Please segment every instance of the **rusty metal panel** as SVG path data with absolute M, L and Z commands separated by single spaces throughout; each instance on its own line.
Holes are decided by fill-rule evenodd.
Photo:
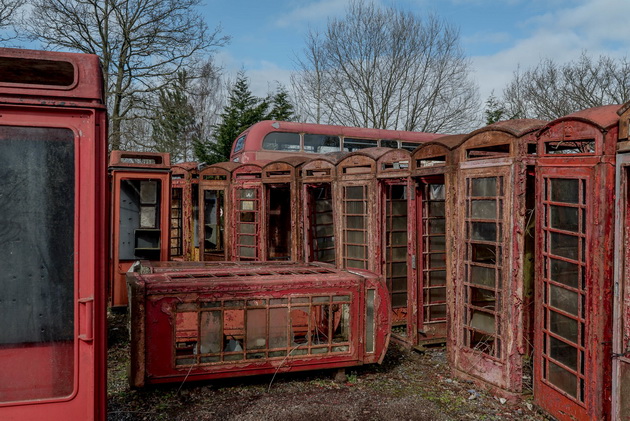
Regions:
M 358 271 L 352 273 L 335 269 L 331 265 L 313 264 L 236 263 L 212 265 L 207 262 L 200 262 L 205 268 L 186 269 L 187 262 L 179 262 L 177 271 L 148 274 L 129 273 L 131 297 L 131 320 L 137 328 L 132 330 L 132 353 L 130 383 L 134 388 L 149 384 L 350 366 L 382 361 L 389 340 L 390 312 L 388 297 L 382 279 L 368 272 Z
M 548 413 L 560 420 L 608 419 L 610 415 L 611 386 L 612 300 L 614 169 L 616 144 L 618 137 L 618 127 L 610 121 L 617 118 L 614 107 L 601 107 L 597 109 L 586 110 L 551 122 L 539 132 L 537 170 L 537 209 L 536 230 L 537 234 L 536 271 L 536 322 L 534 373 L 534 400 Z
M 404 149 L 389 149 L 380 156 L 378 158 L 376 162 L 376 178 L 404 178 L 409 177 L 411 169 L 411 156 L 410 152 Z
M 21 104 L 27 104 L 68 107 L 104 108 L 104 100 L 101 65 L 96 55 L 29 50 L 23 49 L 0 48 L 0 100 L 4 103 L 15 103 L 18 98 Z

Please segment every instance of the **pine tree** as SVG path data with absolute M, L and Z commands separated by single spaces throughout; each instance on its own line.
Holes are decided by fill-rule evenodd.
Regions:
M 269 115 L 270 119 L 281 121 L 293 121 L 295 117 L 294 105 L 290 103 L 289 99 L 289 95 L 285 87 L 279 85 L 276 92 L 271 101 L 272 109 Z
M 196 119 L 194 108 L 189 104 L 186 91 L 188 79 L 186 72 L 180 72 L 171 85 L 161 89 L 159 93 L 159 105 L 154 113 L 152 125 L 152 140 L 156 151 L 163 152 L 170 152 L 172 162 L 193 160 L 193 144 L 198 141 L 200 131 Z
M 504 108 L 497 98 L 494 95 L 493 91 L 490 96 L 486 102 L 486 108 L 484 112 L 486 119 L 486 124 L 489 125 L 495 123 L 504 119 L 506 112 Z
M 221 123 L 214 126 L 214 142 L 198 140 L 195 144 L 195 153 L 199 161 L 210 164 L 229 160 L 232 146 L 234 141 L 239 134 L 254 123 L 271 118 L 268 113 L 269 105 L 269 99 L 255 97 L 250 90 L 248 80 L 242 70 L 237 76 L 237 80 L 230 93 L 228 103 L 224 108 L 221 117 Z

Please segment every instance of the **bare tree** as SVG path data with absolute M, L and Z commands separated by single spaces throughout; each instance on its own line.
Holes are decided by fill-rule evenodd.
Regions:
M 525 71 L 516 70 L 512 80 L 503 90 L 503 105 L 509 114 L 524 118 L 538 118 L 552 120 L 582 109 L 611 104 L 621 104 L 630 100 L 630 63 L 627 58 L 617 60 L 607 56 L 600 56 L 596 61 L 584 51 L 579 59 L 562 64 L 558 63 L 551 59 L 544 59 L 536 66 Z
M 478 120 L 480 108 L 476 86 L 469 77 L 469 64 L 459 45 L 459 35 L 456 29 L 433 15 L 423 19 L 415 15 L 390 8 L 383 9 L 361 0 L 351 1 L 345 18 L 329 20 L 325 34 L 320 36 L 312 32 L 307 36 L 304 57 L 297 60 L 297 72 L 292 81 L 299 114 L 317 121 L 354 126 L 447 133 L 465 129 Z M 304 104 L 309 108 L 305 113 Z
M 27 0 L 0 0 L 0 42 L 5 42 L 16 39 L 18 35 L 15 31 L 15 27 L 21 15 L 22 9 L 26 1 Z
M 40 41 L 45 48 L 71 50 L 100 55 L 104 69 L 107 100 L 110 116 L 110 146 L 114 149 L 121 148 L 122 128 L 126 122 L 146 115 L 141 110 L 145 105 L 146 93 L 154 93 L 167 84 L 179 70 L 194 64 L 201 54 L 226 43 L 229 38 L 220 34 L 220 26 L 211 31 L 196 9 L 202 0 L 32 0 L 32 10 L 25 26 L 32 38 Z

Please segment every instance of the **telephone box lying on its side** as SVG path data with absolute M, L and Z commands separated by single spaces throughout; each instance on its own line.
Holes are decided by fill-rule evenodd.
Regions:
M 94 55 L 0 48 L 0 375 L 0 419 L 4 421 L 47 420 L 85 421 L 106 419 L 106 339 L 107 179 L 106 110 L 104 101 L 102 72 L 98 57 Z
M 302 225 L 299 217 L 300 213 L 301 193 L 299 186 L 300 168 L 308 158 L 302 157 L 286 157 L 269 163 L 262 168 L 262 177 L 264 204 L 263 228 L 264 250 L 261 260 L 270 261 L 278 260 L 293 261 L 299 260 L 302 255 Z
M 197 162 L 184 162 L 171 165 L 171 171 L 170 232 L 170 255 L 173 260 L 195 261 L 199 260 L 199 239 L 198 234 L 199 212 L 199 174 Z
M 428 345 L 445 343 L 447 338 L 447 290 L 453 286 L 451 264 L 453 260 L 454 246 L 452 228 L 454 224 L 454 210 L 455 192 L 454 173 L 456 154 L 450 150 L 460 145 L 465 135 L 453 135 L 439 138 L 421 145 L 413 151 L 411 158 L 412 190 L 409 195 L 415 195 L 415 212 L 411 217 L 415 239 L 415 252 L 412 256 L 415 275 L 413 282 L 417 283 L 417 317 L 413 319 L 417 336 L 413 344 L 422 349 Z
M 112 307 L 127 306 L 126 272 L 133 262 L 142 259 L 161 261 L 169 259 L 170 164 L 169 154 L 162 153 L 111 151 L 109 169 L 111 175 L 112 209 L 111 229 L 112 233 L 112 245 L 110 298 Z
M 148 384 L 178 382 L 315 369 L 347 367 L 382 361 L 389 341 L 390 321 L 389 301 L 385 285 L 379 277 L 367 271 L 346 272 L 323 264 L 233 264 L 206 265 L 205 270 L 166 272 L 150 274 L 129 273 L 131 329 L 131 360 L 130 381 L 131 387 L 141 387 Z
M 614 187 L 615 155 L 618 138 L 618 106 L 613 105 L 583 110 L 550 122 L 538 133 L 538 155 L 536 169 L 536 238 L 536 326 L 534 362 L 534 402 L 559 421 L 605 419 L 610 417 L 613 269 Z
M 303 238 L 304 262 L 322 262 L 337 265 L 336 236 L 336 229 L 339 210 L 334 207 L 336 178 L 336 165 L 341 158 L 347 154 L 336 153 L 319 156 L 305 163 L 301 168 L 302 198 Z
M 231 240 L 230 232 L 227 228 L 231 223 L 231 208 L 230 193 L 231 171 L 240 165 L 232 162 L 224 162 L 211 165 L 202 169 L 199 174 L 199 231 L 197 235 L 200 239 L 200 261 L 219 261 L 230 260 Z
M 615 231 L 614 282 L 613 345 L 612 410 L 612 419 L 621 421 L 623 415 L 630 414 L 630 387 L 630 137 L 629 133 L 630 123 L 630 103 L 626 103 L 616 112 L 620 115 L 616 162 L 616 204 Z
M 454 246 L 455 244 L 453 287 L 447 290 L 449 316 L 448 350 L 453 371 L 459 377 L 474 381 L 479 385 L 507 398 L 516 398 L 532 378 L 527 372 L 532 353 L 529 323 L 533 308 L 526 303 L 531 302 L 533 271 L 531 258 L 534 241 L 532 212 L 535 204 L 533 171 L 534 157 L 528 146 L 532 142 L 530 138 L 545 123 L 538 120 L 511 120 L 493 124 L 470 133 L 456 150 L 458 162 Z

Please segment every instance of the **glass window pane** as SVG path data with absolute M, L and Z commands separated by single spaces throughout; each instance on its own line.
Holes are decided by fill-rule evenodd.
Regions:
M 569 318 L 558 313 L 553 311 L 549 311 L 550 317 L 550 331 L 574 343 L 577 343 L 577 329 L 578 325 L 576 320 Z
M 579 266 L 576 264 L 563 261 L 555 259 L 549 259 L 550 263 L 550 277 L 553 281 L 558 282 L 573 288 L 578 288 L 578 275 Z
M 488 287 L 493 288 L 495 287 L 496 278 L 495 275 L 495 269 L 477 266 L 471 266 L 471 278 L 470 282 L 474 284 Z
M 74 388 L 74 302 L 75 284 L 74 269 L 75 243 L 75 163 L 74 134 L 70 129 L 0 126 L 0 230 L 0 321 L 0 348 L 3 352 L 0 358 L 0 402 L 4 402 L 58 398 L 70 395 Z
M 548 368 L 548 381 L 571 396 L 576 397 L 577 393 L 577 379 L 576 375 L 553 363 L 549 361 Z
M 496 177 L 488 177 L 484 178 L 475 178 L 471 180 L 472 187 L 471 196 L 474 197 L 486 197 L 497 196 L 496 181 Z
M 471 218 L 480 219 L 496 219 L 497 215 L 496 208 L 496 200 L 474 200 L 470 202 L 472 207 L 471 212 Z
M 472 229 L 471 238 L 474 240 L 494 242 L 498 241 L 497 240 L 497 224 L 493 223 L 471 222 L 471 231 Z
M 213 353 L 219 353 L 223 347 L 222 340 L 222 334 L 221 330 L 222 326 L 221 315 L 221 311 L 206 311 L 201 312 L 200 329 L 200 351 L 202 354 Z
M 340 151 L 340 140 L 338 136 L 315 134 L 304 134 L 304 152 L 321 153 L 336 152 Z
M 443 184 L 429 184 L 428 187 L 429 196 L 429 200 L 445 200 L 445 185 Z
M 270 315 L 269 332 L 269 348 L 283 348 L 287 347 L 288 335 L 288 307 L 283 307 L 281 308 L 271 308 L 269 311 Z
M 444 234 L 445 232 L 445 219 L 441 218 L 439 219 L 432 219 L 428 221 L 429 229 L 429 233 L 432 234 Z
M 266 314 L 266 309 L 251 309 L 247 311 L 247 330 L 246 334 L 247 342 L 246 341 L 247 350 L 260 349 L 266 348 L 266 329 L 267 325 Z
M 578 215 L 578 208 L 574 208 L 563 206 L 555 206 L 553 205 L 549 207 L 550 211 L 550 227 L 557 229 L 568 231 L 579 232 Z
M 445 285 L 446 279 L 446 271 L 440 270 L 435 270 L 437 271 L 433 271 L 429 272 L 429 285 L 432 286 L 436 286 Z
M 364 187 L 362 186 L 350 186 L 345 188 L 346 196 L 347 199 L 356 200 L 364 199 Z
M 578 351 L 575 347 L 553 337 L 549 337 L 550 343 L 550 357 L 570 368 L 574 370 L 577 370 Z
M 351 152 L 357 150 L 370 147 L 374 147 L 378 146 L 377 140 L 373 139 L 361 139 L 349 138 L 345 137 L 343 143 L 343 150 Z
M 300 135 L 297 133 L 273 132 L 266 135 L 263 141 L 262 147 L 266 150 L 291 151 L 300 151 Z
M 579 180 L 575 179 L 550 179 L 551 188 L 550 197 L 551 201 L 568 203 L 572 203 L 576 204 L 579 203 Z
M 578 260 L 578 250 L 579 238 L 580 237 L 552 232 L 550 234 L 551 243 L 550 241 L 550 252 L 555 255 L 575 260 Z
M 579 297 L 577 293 L 554 285 L 550 285 L 550 302 L 551 306 L 576 316 L 578 315 L 578 305 Z

